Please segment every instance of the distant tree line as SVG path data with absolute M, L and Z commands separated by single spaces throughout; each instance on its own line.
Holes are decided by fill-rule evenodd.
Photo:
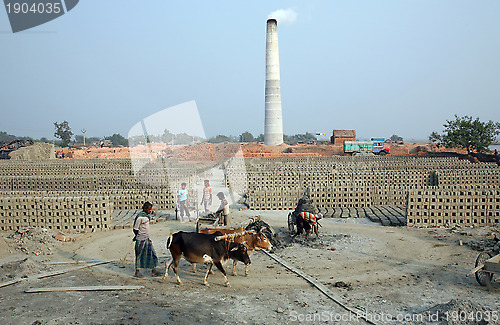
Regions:
M 0 144 L 6 143 L 10 142 L 14 140 L 32 140 L 35 142 L 43 142 L 50 143 L 52 142 L 48 139 L 44 137 L 43 137 L 39 139 L 35 139 L 31 137 L 21 136 L 17 136 L 9 134 L 8 133 L 4 131 L 0 131 Z

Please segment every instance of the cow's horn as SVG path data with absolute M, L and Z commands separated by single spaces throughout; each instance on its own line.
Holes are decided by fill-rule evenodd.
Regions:
M 229 235 L 221 235 L 223 236 L 218 236 L 214 238 L 215 241 L 226 240 L 224 239 L 228 238 Z

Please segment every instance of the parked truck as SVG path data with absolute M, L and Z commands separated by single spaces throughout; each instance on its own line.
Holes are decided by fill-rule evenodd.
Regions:
M 390 153 L 390 149 L 384 145 L 385 139 L 381 138 L 372 138 L 371 141 L 344 141 L 344 152 L 354 154 L 361 152 L 370 152 L 377 155 L 383 156 Z

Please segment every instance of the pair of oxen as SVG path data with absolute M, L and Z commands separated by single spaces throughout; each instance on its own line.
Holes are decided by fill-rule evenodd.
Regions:
M 213 228 L 203 229 L 201 233 L 191 232 L 178 232 L 174 234 L 171 233 L 167 241 L 166 245 L 172 256 L 172 261 L 169 265 L 166 261 L 166 270 L 162 281 L 167 280 L 169 267 L 171 266 L 177 278 L 178 284 L 182 284 L 178 274 L 178 268 L 181 257 L 193 264 L 193 272 L 196 272 L 196 263 L 202 263 L 209 264 L 204 280 L 204 284 L 208 286 L 208 276 L 214 264 L 221 271 L 225 279 L 225 285 L 229 287 L 229 282 L 223 264 L 233 258 L 233 275 L 236 275 L 236 266 L 238 261 L 242 262 L 246 265 L 245 275 L 248 275 L 250 260 L 249 256 L 254 250 L 263 249 L 270 249 L 273 247 L 264 233 L 260 232 L 246 231 L 241 227 L 238 229 L 217 229 Z

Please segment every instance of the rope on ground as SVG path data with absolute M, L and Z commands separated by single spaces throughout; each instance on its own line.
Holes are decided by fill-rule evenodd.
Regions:
M 265 250 L 259 250 L 264 253 L 286 268 L 295 273 L 304 279 L 315 287 L 321 292 L 340 306 L 346 310 L 354 314 L 358 317 L 364 320 L 370 324 L 377 325 L 379 324 L 367 318 L 365 313 L 363 313 L 348 306 L 343 302 L 341 298 L 335 295 L 325 286 L 319 282 L 315 279 L 291 265 L 285 262 L 284 260 L 272 253 L 270 253 Z

